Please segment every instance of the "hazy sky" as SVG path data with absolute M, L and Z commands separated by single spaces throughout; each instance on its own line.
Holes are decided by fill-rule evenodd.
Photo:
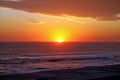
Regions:
M 120 42 L 120 0 L 0 0 L 0 42 L 12 42 L 17 42 L 17 41 L 21 42 L 25 41 L 34 42 L 34 41 L 41 42 L 57 41 L 57 40 L 61 39 L 66 42 L 112 42 Z

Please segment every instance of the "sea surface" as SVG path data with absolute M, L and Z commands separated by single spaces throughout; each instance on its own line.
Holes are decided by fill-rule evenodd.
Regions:
M 1 42 L 0 45 L 0 75 L 11 74 L 15 74 L 26 73 L 42 71 L 51 70 L 65 69 L 80 68 L 90 66 L 102 66 L 109 65 L 120 64 L 120 43 L 116 42 L 98 42 L 100 43 L 94 42 L 72 42 L 61 43 L 43 42 L 22 42 Z

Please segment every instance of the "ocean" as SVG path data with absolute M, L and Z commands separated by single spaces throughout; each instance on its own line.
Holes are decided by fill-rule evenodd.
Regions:
M 70 69 L 75 68 L 79 68 L 91 66 L 102 66 L 109 65 L 120 64 L 120 43 L 116 42 L 66 42 L 62 43 L 44 42 L 1 42 L 0 45 L 0 75 L 13 74 L 27 73 L 43 71 L 50 70 Z

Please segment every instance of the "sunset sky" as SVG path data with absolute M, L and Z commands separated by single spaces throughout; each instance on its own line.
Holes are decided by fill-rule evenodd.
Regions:
M 61 40 L 65 42 L 120 42 L 120 0 L 0 0 L 0 42 L 52 42 L 56 41 Z

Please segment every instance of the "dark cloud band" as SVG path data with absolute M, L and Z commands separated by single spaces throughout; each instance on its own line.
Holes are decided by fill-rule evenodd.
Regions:
M 17 1 L 17 0 L 16 1 L 0 0 L 0 6 L 12 8 L 21 10 L 30 12 L 35 13 L 37 12 L 38 13 L 50 14 L 55 15 L 61 15 L 65 14 L 70 15 L 82 17 L 88 17 L 99 18 L 101 20 L 119 20 L 120 18 L 114 15 L 116 15 L 120 13 L 120 0 L 21 0 Z

